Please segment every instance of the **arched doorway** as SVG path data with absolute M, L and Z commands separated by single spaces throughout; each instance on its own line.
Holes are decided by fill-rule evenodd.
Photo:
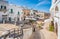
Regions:
M 55 12 L 56 14 L 59 10 L 57 5 L 55 8 Z
M 58 33 L 58 25 L 56 21 L 55 26 L 55 31 L 57 35 Z
M 58 22 L 55 22 L 54 26 L 55 25 L 55 32 L 56 32 L 56 34 L 58 34 Z M 59 13 L 59 9 L 58 6 L 55 7 L 55 13 Z M 59 20 L 57 19 L 57 20 Z M 56 18 L 55 19 L 56 19 Z M 56 21 L 56 20 L 55 20 Z
M 11 21 L 11 17 L 9 17 L 9 21 Z
M 2 22 L 5 23 L 7 22 L 7 15 L 2 15 Z
M 58 0 L 55 0 L 55 4 L 57 1 Z

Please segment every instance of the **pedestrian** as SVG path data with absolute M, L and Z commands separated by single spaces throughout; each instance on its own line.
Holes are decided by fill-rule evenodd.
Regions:
M 35 27 L 33 25 L 33 32 L 35 32 Z

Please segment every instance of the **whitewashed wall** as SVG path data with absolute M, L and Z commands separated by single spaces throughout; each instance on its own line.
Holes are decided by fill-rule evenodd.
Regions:
M 20 16 L 20 22 L 22 19 L 21 18 L 23 14 L 22 8 L 20 6 L 12 5 L 13 4 L 9 5 L 8 9 L 9 7 L 9 18 L 10 16 L 13 20 L 16 16 L 17 18 L 18 11 L 20 14 L 19 18 Z M 10 10 L 13 9 L 13 13 L 10 13 Z
M 2 4 L 2 6 L 6 6 L 6 10 L 8 10 L 7 6 L 8 8 L 8 2 L 6 1 L 0 1 L 0 9 Z M 0 21 L 2 21 L 2 15 L 5 14 L 9 14 L 7 12 L 5 13 L 2 11 L 0 11 Z

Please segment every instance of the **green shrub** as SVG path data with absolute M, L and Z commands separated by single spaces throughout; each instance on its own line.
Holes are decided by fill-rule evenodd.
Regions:
M 40 24 L 38 24 L 38 26 L 40 29 L 42 25 Z
M 41 28 L 41 26 L 38 27 Z
M 29 23 L 34 23 L 36 21 L 32 20 L 28 20 L 31 22 Z
M 54 26 L 49 25 L 51 26 L 49 26 L 49 31 L 54 31 Z

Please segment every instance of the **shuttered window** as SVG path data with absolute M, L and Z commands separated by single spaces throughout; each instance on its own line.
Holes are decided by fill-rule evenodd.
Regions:
M 19 10 L 18 12 L 18 16 L 20 14 Z
M 4 9 L 6 9 L 6 6 L 4 6 Z
M 13 13 L 13 9 L 11 9 L 11 13 Z

